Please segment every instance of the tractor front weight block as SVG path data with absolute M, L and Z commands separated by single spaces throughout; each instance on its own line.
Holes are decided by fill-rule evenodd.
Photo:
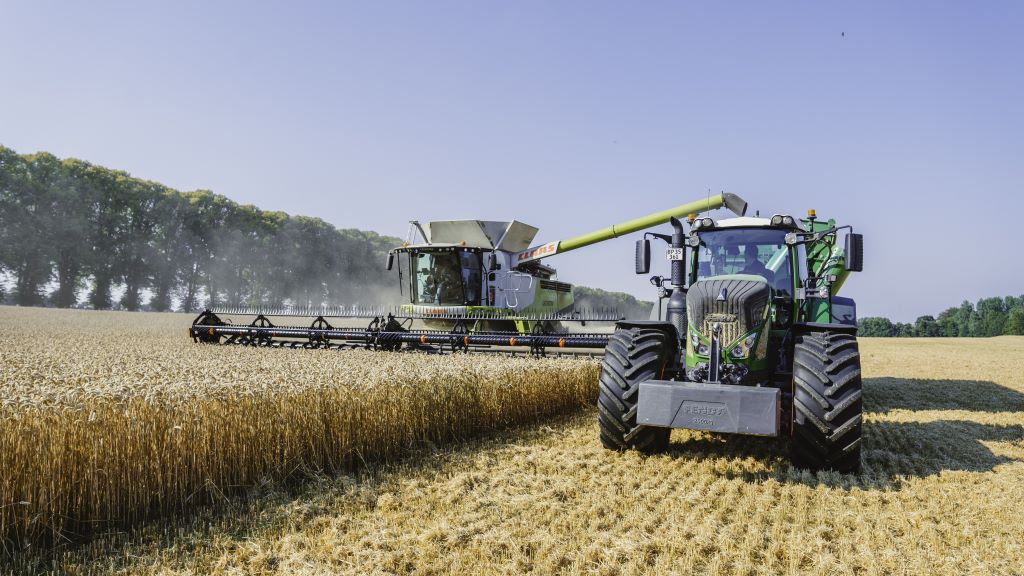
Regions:
M 776 437 L 779 433 L 781 416 L 781 390 L 774 388 L 701 383 L 650 380 L 640 383 L 637 416 L 637 424 L 641 425 Z

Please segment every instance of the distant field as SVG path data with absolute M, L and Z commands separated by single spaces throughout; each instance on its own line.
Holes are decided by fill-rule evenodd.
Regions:
M 48 567 L 72 573 L 221 574 L 391 574 L 553 574 L 1024 574 L 1024 336 L 989 339 L 862 339 L 865 386 L 864 466 L 861 475 L 811 474 L 789 466 L 784 441 L 677 431 L 669 453 L 652 457 L 602 450 L 592 408 L 455 444 L 417 444 L 407 459 L 366 465 L 354 472 L 312 473 L 305 484 L 269 482 L 214 507 L 202 507 L 171 520 L 149 522 L 134 532 L 102 536 L 81 547 L 60 547 L 55 556 L 21 558 L 18 568 L 27 573 Z M 68 331 L 49 339 L 52 352 L 31 352 L 53 363 L 22 363 L 28 381 L 47 377 L 69 361 L 93 367 L 70 387 L 87 388 L 114 358 L 132 358 L 148 366 L 133 374 L 130 363 L 116 363 L 109 373 L 135 382 L 187 373 L 198 382 L 251 378 L 254 373 L 282 374 L 284 365 L 299 370 L 301 383 L 318 379 L 325 370 L 339 379 L 337 352 L 319 368 L 309 364 L 310 351 L 275 351 L 183 346 L 174 352 L 146 352 L 125 341 L 143 338 L 126 324 L 146 315 L 111 315 L 102 340 L 125 350 L 96 358 L 67 353 L 90 328 L 74 314 Z M 498 370 L 508 387 L 519 383 L 511 372 L 525 365 L 474 356 L 442 370 L 471 371 L 477 380 Z M 10 328 L 28 318 L 0 308 L 0 343 L 5 367 L 18 336 Z M 584 382 L 563 380 L 570 408 L 594 390 Z M 275 450 L 270 442 L 252 448 L 252 456 Z M 443 369 L 423 363 L 410 373 Z M 407 376 L 410 369 L 396 365 L 387 369 Z M 179 337 L 164 338 L 155 330 L 149 336 L 166 343 Z M 61 313 L 49 313 L 47 324 L 56 325 Z M 388 415 L 384 422 L 401 422 L 400 415 Z M 545 391 L 549 403 L 561 395 Z M 421 410 L 425 422 L 433 411 Z

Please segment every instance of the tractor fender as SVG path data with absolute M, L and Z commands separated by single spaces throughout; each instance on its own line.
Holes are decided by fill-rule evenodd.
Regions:
M 683 362 L 683 343 L 674 325 L 666 321 L 623 320 L 616 322 L 616 328 L 622 330 L 638 329 L 645 330 L 657 330 L 666 335 L 665 341 L 670 348 L 667 355 L 670 369 L 669 374 L 673 373 Z
M 657 329 L 667 334 L 671 339 L 670 341 L 678 341 L 678 334 L 674 325 L 667 321 L 637 320 L 623 320 L 616 322 L 616 328 L 626 330 L 634 328 L 649 329 Z
M 804 323 L 797 323 L 793 324 L 793 330 L 794 334 L 804 334 L 812 332 L 832 332 L 850 334 L 856 336 L 858 330 L 856 325 L 845 324 L 841 323 L 822 323 L 806 322 Z

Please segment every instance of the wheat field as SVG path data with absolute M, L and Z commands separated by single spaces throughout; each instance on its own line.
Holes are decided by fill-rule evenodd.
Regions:
M 1024 574 L 1024 337 L 988 339 L 861 339 L 866 394 L 862 474 L 809 473 L 789 466 L 785 441 L 675 430 L 669 452 L 652 457 L 601 449 L 593 408 L 487 434 L 457 443 L 415 443 L 403 459 L 369 460 L 357 469 L 306 473 L 304 483 L 266 481 L 214 506 L 201 506 L 189 513 L 99 535 L 87 543 L 22 557 L 9 569 L 24 573 L 249 574 Z M 239 355 L 269 371 L 296 361 L 288 355 L 306 352 L 230 349 L 193 353 Z M 595 392 L 582 384 L 566 387 L 584 396 Z
M 135 524 L 146 519 L 185 513 L 201 504 L 219 501 L 251 487 L 300 475 L 347 470 L 368 461 L 390 458 L 423 443 L 437 444 L 562 412 L 589 402 L 597 372 L 595 360 L 553 360 L 456 355 L 388 354 L 359 350 L 272 350 L 195 344 L 185 336 L 189 318 L 172 314 L 139 314 L 0 308 L 0 541 L 7 557 L 33 545 L 80 541 L 92 533 Z

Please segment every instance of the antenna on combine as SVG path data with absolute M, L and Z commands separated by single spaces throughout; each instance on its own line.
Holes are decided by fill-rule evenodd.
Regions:
M 416 231 L 422 238 L 425 243 L 429 244 L 430 242 L 425 232 L 420 224 L 417 220 L 410 220 L 406 240 L 406 244 L 417 244 L 415 235 Z

